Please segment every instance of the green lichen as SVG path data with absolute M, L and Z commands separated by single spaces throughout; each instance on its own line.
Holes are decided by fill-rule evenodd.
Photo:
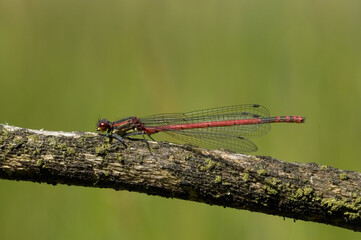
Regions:
M 266 184 L 271 185 L 269 186 L 274 186 L 278 185 L 281 181 L 273 177 L 274 178 L 267 178 L 264 180 Z
M 10 132 L 4 129 L 1 133 L 0 139 L 0 143 L 3 143 L 1 142 L 5 141 L 11 137 L 11 136 Z
M 307 186 L 303 188 L 298 188 L 291 196 L 291 200 L 295 201 L 300 200 L 307 200 L 312 198 L 314 194 L 314 192 L 313 188 Z
M 32 155 L 37 155 L 41 153 L 41 149 L 36 147 L 32 152 Z
M 303 190 L 304 197 L 305 196 L 309 196 L 310 195 L 315 191 L 310 187 L 305 187 Z
M 242 177 L 242 179 L 245 183 L 246 182 L 248 181 L 250 177 L 249 173 L 244 173 Z
M 28 138 L 29 143 L 30 142 L 37 143 L 39 140 L 39 136 L 37 135 L 29 135 Z
M 46 166 L 43 159 L 39 159 L 38 161 L 37 159 L 36 166 L 41 168 L 45 168 Z
M 214 168 L 216 163 L 210 159 L 209 158 L 205 160 L 205 166 L 201 166 L 200 169 L 202 171 L 208 171 Z
M 4 143 L 2 142 L 6 140 L 6 138 L 2 135 L 3 131 L 1 131 L 0 134 L 0 144 Z
M 349 220 L 356 220 L 360 218 L 360 213 L 350 212 L 346 212 L 343 214 L 349 218 Z
M 14 139 L 14 143 L 17 145 L 21 144 L 25 142 L 25 139 L 21 136 L 16 136 Z
M 340 180 L 347 180 L 348 178 L 347 174 L 344 172 L 339 175 Z
M 302 198 L 303 196 L 303 192 L 302 188 L 298 188 L 294 194 L 292 196 L 296 199 Z
M 43 165 L 43 159 L 39 159 L 38 161 L 37 159 L 36 166 L 38 166 L 39 167 Z
M 56 139 L 54 138 L 56 137 L 50 137 L 46 139 L 46 141 L 50 146 L 54 147 L 57 143 Z
M 278 193 L 278 191 L 270 186 L 268 185 L 264 185 L 263 188 L 266 192 L 267 193 L 271 195 L 274 195 Z
M 351 201 L 345 199 L 327 198 L 321 200 L 321 206 L 324 206 L 329 209 L 330 212 L 336 211 L 342 208 L 346 208 L 349 210 L 353 210 L 351 211 L 356 212 L 360 213 L 361 207 L 361 198 L 356 198 L 355 200 Z
M 82 145 L 85 144 L 86 140 L 86 138 L 85 137 L 81 137 L 77 139 L 77 142 Z
M 100 146 L 95 148 L 96 155 L 103 155 L 103 156 L 108 154 L 109 150 L 109 147 L 112 145 L 108 144 L 103 144 Z
M 329 167 L 325 165 L 321 165 L 319 166 L 320 170 L 327 170 L 328 168 Z
M 67 147 L 66 150 L 68 155 L 73 155 L 77 152 L 76 151 L 75 149 L 71 147 Z
M 54 148 L 57 149 L 64 151 L 67 150 L 67 144 L 65 143 L 55 143 Z
M 257 174 L 260 176 L 265 174 L 266 172 L 266 170 L 262 168 L 261 168 L 257 170 Z
M 314 193 L 314 198 L 313 196 L 312 201 L 315 201 L 320 202 L 323 196 L 323 194 L 321 193 Z
M 267 178 L 263 181 L 267 184 L 263 187 L 267 192 L 267 193 L 271 194 L 275 194 L 280 190 L 282 189 L 281 181 L 273 177 L 274 178 Z
M 120 162 L 124 162 L 124 160 L 123 156 L 119 153 L 115 153 L 115 155 L 116 159 Z
M 332 214 L 333 212 L 338 210 L 343 207 L 345 207 L 346 201 L 347 200 L 338 200 L 335 198 L 325 198 L 321 200 L 321 206 L 323 206 L 327 208 L 328 209 L 328 213 Z
M 76 152 L 75 148 L 67 146 L 69 145 L 65 143 L 59 143 L 54 139 L 55 140 L 51 143 L 53 146 L 53 148 L 61 151 L 64 158 L 71 155 L 74 155 Z
M 219 183 L 222 181 L 222 177 L 220 176 L 216 176 L 214 182 L 218 184 Z

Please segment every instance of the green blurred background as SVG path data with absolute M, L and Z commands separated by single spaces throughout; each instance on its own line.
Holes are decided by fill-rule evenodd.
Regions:
M 268 155 L 290 162 L 314 162 L 348 170 L 361 171 L 360 153 L 361 55 L 361 0 L 334 1 L 250 1 L 191 1 L 139 0 L 133 1 L 115 0 L 93 1 L 0 0 L 0 99 L 1 105 L 0 122 L 27 128 L 70 131 L 94 131 L 96 121 L 103 116 L 113 120 L 133 115 L 140 116 L 166 112 L 181 112 L 213 107 L 249 103 L 265 104 L 273 115 L 299 114 L 307 117 L 306 125 L 276 124 L 268 135 L 254 140 L 259 148 L 258 155 Z M 0 180 L 0 239 L 236 239 L 360 239 L 360 235 L 351 231 L 320 224 L 289 219 L 179 200 L 174 200 L 123 191 Z

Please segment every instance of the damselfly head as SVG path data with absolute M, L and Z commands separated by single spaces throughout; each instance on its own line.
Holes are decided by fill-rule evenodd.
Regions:
M 96 130 L 99 131 L 107 131 L 110 127 L 110 121 L 106 119 L 102 119 L 98 121 Z

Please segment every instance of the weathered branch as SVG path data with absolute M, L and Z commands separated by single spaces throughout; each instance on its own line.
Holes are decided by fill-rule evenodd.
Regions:
M 0 124 L 0 178 L 59 184 L 76 185 L 134 191 L 166 197 L 177 198 L 221 206 L 260 212 L 309 221 L 324 223 L 361 232 L 361 172 L 345 171 L 312 163 L 304 164 L 284 162 L 270 157 L 235 154 L 222 151 L 213 151 L 192 147 L 160 142 L 160 143 L 149 142 L 154 155 L 153 157 L 143 141 L 127 141 L 128 148 L 124 149 L 121 144 L 109 144 L 109 140 L 94 133 L 71 132 L 73 133 L 29 130 Z

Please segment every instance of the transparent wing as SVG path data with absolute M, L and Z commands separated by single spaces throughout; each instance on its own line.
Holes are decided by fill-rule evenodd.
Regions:
M 233 135 L 229 135 L 216 133 L 203 132 L 187 130 L 185 131 L 166 131 L 166 133 L 175 138 L 190 144 L 207 148 L 213 149 L 217 149 L 221 148 L 232 151 L 244 153 L 257 151 L 257 147 L 254 143 L 249 140 L 242 137 L 238 137 Z
M 221 121 L 241 119 L 251 119 L 265 117 L 269 117 L 269 112 L 265 107 L 255 104 L 247 104 L 243 105 L 240 105 L 216 108 L 209 109 L 189 112 L 187 113 L 159 114 L 139 119 L 144 125 L 146 127 L 168 126 L 173 125 L 195 123 L 206 122 Z M 190 134 L 190 132 L 203 136 L 207 135 L 206 133 L 218 135 L 225 135 L 229 136 L 249 138 L 263 135 L 270 130 L 270 124 L 254 124 L 250 125 L 240 125 L 220 127 L 216 127 L 180 130 L 176 132 L 184 132 L 184 134 Z

